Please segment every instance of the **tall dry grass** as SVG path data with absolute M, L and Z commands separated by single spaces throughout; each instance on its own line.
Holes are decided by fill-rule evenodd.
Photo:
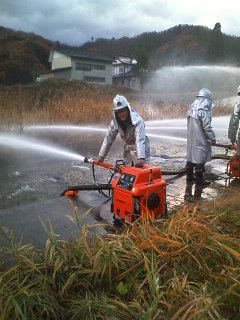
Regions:
M 26 86 L 19 85 L 10 87 L 0 88 L 0 125 L 5 128 L 12 127 L 12 125 L 23 125 L 27 123 L 52 123 L 95 124 L 107 124 L 111 118 L 112 108 L 112 99 L 117 94 L 122 94 L 126 96 L 133 107 L 135 107 L 145 120 L 182 117 L 185 117 L 187 105 L 165 104 L 158 95 L 151 96 L 150 94 L 133 91 L 125 88 L 119 88 L 107 86 L 92 86 L 79 81 L 72 81 L 72 82 L 57 80 L 52 80 L 43 83 Z M 228 114 L 230 109 L 225 106 L 219 106 L 214 111 L 216 115 Z
M 240 310 L 240 246 L 239 237 L 234 231 L 240 224 L 240 210 L 239 191 L 233 191 L 223 199 L 201 207 L 186 207 L 165 221 L 154 221 L 139 223 L 127 228 L 122 234 L 111 234 L 104 238 L 97 236 L 90 240 L 87 236 L 88 225 L 83 228 L 81 237 L 72 242 L 58 242 L 50 224 L 49 233 L 50 237 L 46 244 L 45 249 L 40 252 L 29 246 L 17 246 L 12 242 L 12 253 L 15 259 L 13 266 L 0 272 L 0 307 L 1 319 L 105 319 L 131 319 L 144 320 L 164 319 L 179 320 L 202 319 L 206 320 L 221 319 L 235 320 L 239 318 Z

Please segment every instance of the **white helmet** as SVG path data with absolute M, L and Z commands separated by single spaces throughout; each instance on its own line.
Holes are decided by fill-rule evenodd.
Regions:
M 197 96 L 198 97 L 202 97 L 207 98 L 211 100 L 212 98 L 212 94 L 210 90 L 206 88 L 202 88 L 199 92 Z
M 240 86 L 239 84 L 237 92 L 239 96 L 240 94 Z
M 117 111 L 122 109 L 124 108 L 129 106 L 127 105 L 129 105 L 127 100 L 124 96 L 116 95 L 116 96 L 113 100 L 113 107 L 114 111 Z

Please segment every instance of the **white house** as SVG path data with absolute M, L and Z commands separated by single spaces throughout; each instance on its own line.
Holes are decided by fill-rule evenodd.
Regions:
M 119 76 L 124 76 L 126 75 L 132 70 L 133 66 L 137 64 L 137 60 L 129 57 L 118 57 L 117 59 L 113 61 L 113 75 L 114 77 Z
M 58 46 L 50 50 L 49 60 L 55 78 L 74 80 L 83 80 L 89 83 L 103 84 L 112 85 L 112 65 L 113 59 L 93 54 L 83 53 L 79 48 L 69 47 L 64 47 Z
M 135 76 L 134 67 L 137 63 L 137 60 L 133 58 L 127 57 L 118 57 L 117 59 L 113 61 L 113 83 L 118 86 L 122 86 L 136 88 L 138 85 L 138 80 Z

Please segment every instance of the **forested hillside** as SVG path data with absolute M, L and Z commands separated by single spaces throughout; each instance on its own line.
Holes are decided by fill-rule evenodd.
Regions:
M 148 32 L 132 38 L 124 37 L 120 39 L 98 39 L 94 42 L 89 42 L 81 46 L 83 50 L 100 53 L 113 56 L 122 55 L 132 56 L 138 59 L 142 67 L 148 66 L 148 69 L 153 70 L 162 66 L 169 65 L 186 65 L 206 63 L 211 64 L 215 64 L 230 63 L 236 65 L 240 65 L 240 37 L 231 36 L 221 33 L 221 24 L 217 22 L 213 30 L 203 26 L 183 25 L 179 25 L 164 31 L 158 32 Z
M 9 29 L 0 26 L 0 83 L 7 85 L 12 85 L 18 83 L 26 84 L 33 81 L 34 78 L 39 74 L 47 72 L 50 68 L 48 62 L 49 50 L 52 42 L 39 36 Z
M 101 54 L 113 58 L 121 55 L 132 56 L 138 60 L 137 71 L 148 70 L 150 71 L 168 65 L 217 64 L 228 64 L 240 66 L 240 37 L 231 36 L 222 33 L 220 23 L 216 23 L 215 27 L 212 30 L 203 26 L 179 25 L 164 31 L 158 32 L 147 32 L 132 38 L 126 37 L 118 39 L 98 39 L 86 43 L 81 46 L 82 51 Z M 32 82 L 37 75 L 51 71 L 48 63 L 48 59 L 50 48 L 54 43 L 39 36 L 0 27 L 0 82 L 9 85 L 20 83 L 24 84 Z

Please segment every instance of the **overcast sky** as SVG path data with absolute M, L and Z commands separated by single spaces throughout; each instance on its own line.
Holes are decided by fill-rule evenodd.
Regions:
M 224 33 L 240 36 L 240 0 L 229 0 L 227 1 L 219 0 L 122 0 L 0 0 L 0 25 L 18 30 L 35 33 L 49 39 L 75 45 L 79 45 L 91 39 L 91 37 L 97 38 L 104 37 L 109 38 L 127 36 L 131 37 L 147 31 L 161 31 L 179 24 L 186 24 L 203 25 L 213 29 L 216 22 L 220 22 Z

